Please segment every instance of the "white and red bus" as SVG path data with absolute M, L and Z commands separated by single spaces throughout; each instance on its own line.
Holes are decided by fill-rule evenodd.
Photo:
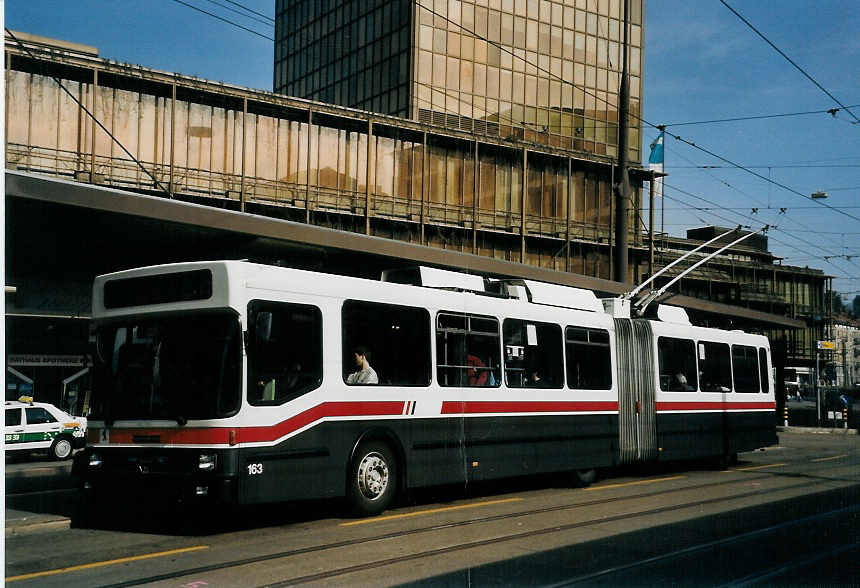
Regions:
M 87 450 L 78 455 L 74 470 L 94 496 L 143 491 L 178 499 L 246 504 L 346 496 L 359 513 L 382 512 L 401 489 L 550 472 L 574 472 L 587 484 L 596 468 L 645 461 L 729 456 L 775 443 L 775 406 L 769 345 L 765 336 L 692 326 L 681 308 L 659 307 L 658 318 L 628 318 L 586 290 L 524 280 L 504 281 L 427 268 L 389 272 L 377 281 L 236 261 L 218 261 L 146 267 L 97 277 L 94 286 L 95 371 Z

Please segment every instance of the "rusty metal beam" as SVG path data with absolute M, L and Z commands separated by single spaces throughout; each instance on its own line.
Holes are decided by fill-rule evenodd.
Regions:
M 170 197 L 173 197 L 175 193 L 174 177 L 175 155 L 175 147 L 176 115 L 175 111 L 176 101 L 176 92 L 177 88 L 175 82 L 171 86 L 172 95 L 171 98 L 171 102 L 170 143 L 170 161 L 169 182 L 168 184 Z
M 571 211 L 572 204 L 574 200 L 572 193 L 572 162 L 570 158 L 567 159 L 567 173 L 566 184 L 567 188 L 566 209 L 565 246 L 566 251 L 565 262 L 565 271 L 570 272 L 570 261 L 571 253 L 570 249 L 571 237 L 570 231 Z
M 242 122 L 242 129 L 241 162 L 240 191 L 239 196 L 240 206 L 240 210 L 244 212 L 245 208 L 245 187 L 246 165 L 246 137 L 247 115 L 248 111 L 247 104 L 247 98 L 243 99 Z M 175 86 L 174 88 L 174 97 L 175 95 Z
M 479 147 L 478 141 L 474 141 L 474 147 L 472 201 L 472 253 L 477 255 L 478 251 L 477 242 L 478 217 L 480 190 L 480 180 Z
M 429 196 L 429 179 L 430 175 L 428 170 L 429 162 L 427 132 L 425 131 L 422 136 L 422 153 L 421 151 L 422 161 L 421 188 L 420 219 L 420 244 L 425 245 L 425 203 Z
M 307 158 L 306 163 L 307 167 L 306 178 L 305 203 L 305 223 L 310 224 L 311 218 L 310 207 L 311 197 L 311 179 L 312 147 L 313 143 L 312 139 L 313 135 L 313 111 L 312 109 L 308 111 L 308 130 L 307 153 Z
M 521 203 L 520 208 L 521 215 L 520 238 L 521 243 L 520 254 L 520 263 L 525 264 L 526 256 L 526 211 L 528 183 L 528 151 L 525 147 L 522 151 L 522 167 L 521 190 Z
M 91 136 L 90 171 L 90 183 L 96 183 L 96 178 L 95 174 L 96 166 L 96 130 L 97 126 L 90 120 L 90 126 L 92 130 Z M 92 102 L 91 106 L 93 115 L 96 116 L 96 110 L 98 87 L 98 70 L 93 68 L 92 89 Z M 32 104 L 28 105 L 31 109 Z M 28 135 L 28 141 L 31 141 L 29 137 Z M 32 116 L 29 117 L 32 121 Z
M 370 236 L 370 224 L 371 186 L 371 171 L 375 166 L 375 160 L 373 166 L 371 165 L 372 153 L 376 151 L 372 150 L 374 141 L 373 130 L 373 120 L 369 119 L 367 123 L 368 136 L 367 141 L 366 166 L 365 206 L 364 207 L 365 235 Z M 373 179 L 375 183 L 375 173 Z

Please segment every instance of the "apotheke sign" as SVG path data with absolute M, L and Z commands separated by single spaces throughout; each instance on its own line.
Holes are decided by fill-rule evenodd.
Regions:
M 7 366 L 12 367 L 83 367 L 87 365 L 85 355 L 54 355 L 32 354 L 9 354 L 7 360 Z

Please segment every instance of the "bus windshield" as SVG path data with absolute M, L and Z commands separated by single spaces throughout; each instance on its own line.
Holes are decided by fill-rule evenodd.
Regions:
M 238 320 L 234 313 L 208 314 L 173 316 L 113 323 L 99 327 L 96 333 L 95 372 L 91 418 L 102 419 L 109 423 L 122 419 L 171 419 L 183 426 L 189 419 L 221 418 L 235 414 L 239 407 L 240 393 L 241 338 Z

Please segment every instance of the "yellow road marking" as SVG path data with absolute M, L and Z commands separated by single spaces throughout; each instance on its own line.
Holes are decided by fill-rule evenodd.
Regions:
M 6 583 L 10 582 L 48 576 L 56 575 L 74 571 L 89 569 L 155 558 L 208 549 L 207 545 L 175 549 L 166 551 L 133 556 L 98 562 L 73 566 L 57 569 L 14 576 L 5 578 Z
M 773 464 L 769 464 L 757 466 L 753 466 L 723 470 L 722 473 L 728 473 L 736 471 L 750 471 L 763 469 L 777 467 L 781 467 L 787 465 L 784 463 L 777 463 Z
M 492 505 L 522 501 L 522 498 L 508 498 L 454 506 L 418 511 L 407 513 L 396 514 L 342 523 L 338 526 L 352 526 L 370 523 L 407 518 L 430 514 L 481 507 Z
M 813 459 L 810 461 L 815 462 L 820 462 L 833 460 L 840 459 L 848 456 L 846 455 L 848 454 L 842 454 L 840 455 L 836 455 L 836 456 L 821 458 Z
M 642 485 L 685 478 L 688 476 L 680 475 L 676 476 L 661 478 L 635 481 L 633 482 L 621 483 L 597 486 L 585 488 L 586 491 L 592 491 L 616 488 L 639 485 Z

